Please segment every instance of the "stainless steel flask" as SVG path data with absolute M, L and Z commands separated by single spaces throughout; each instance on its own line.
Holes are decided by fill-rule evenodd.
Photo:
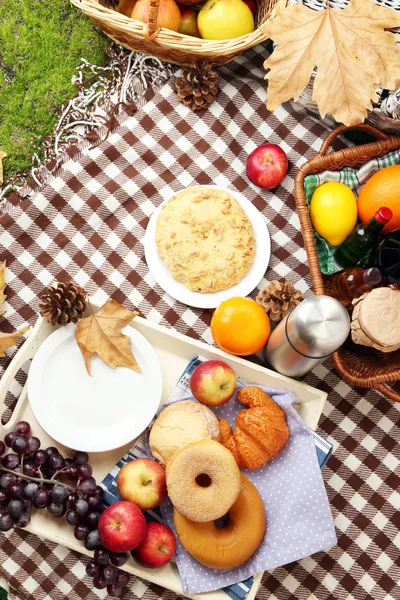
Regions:
M 292 377 L 300 377 L 312 369 L 341 346 L 349 335 L 350 329 L 350 318 L 346 309 L 334 298 L 323 295 L 305 299 L 286 316 L 271 334 L 265 352 L 266 361 L 279 373 Z

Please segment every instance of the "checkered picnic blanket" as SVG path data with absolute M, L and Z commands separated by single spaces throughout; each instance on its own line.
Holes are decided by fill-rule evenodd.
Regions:
M 307 295 L 311 293 L 309 272 L 293 196 L 293 179 L 298 167 L 317 152 L 327 131 L 324 125 L 314 122 L 300 108 L 287 104 L 271 114 L 265 108 L 266 91 L 262 66 L 265 50 L 258 47 L 220 69 L 222 93 L 206 113 L 193 113 L 176 101 L 173 80 L 159 89 L 139 111 L 128 117 L 116 131 L 93 150 L 85 149 L 66 162 L 58 174 L 50 178 L 45 188 L 28 202 L 13 207 L 0 218 L 0 259 L 7 259 L 7 314 L 1 325 L 2 331 L 36 321 L 39 292 L 55 280 L 73 277 L 99 304 L 112 297 L 131 308 L 133 304 L 151 321 L 175 327 L 179 332 L 211 343 L 210 311 L 196 310 L 177 303 L 155 284 L 147 269 L 141 241 L 151 212 L 170 194 L 192 183 L 227 185 L 244 193 L 266 217 L 273 246 L 267 278 L 288 278 Z M 372 391 L 354 390 L 337 376 L 328 359 L 305 378 L 306 382 L 329 393 L 319 431 L 334 443 L 334 454 L 322 470 L 338 534 L 338 547 L 266 573 L 258 596 L 259 600 L 316 599 L 396 600 L 396 585 L 400 578 L 397 515 L 399 479 L 399 407 Z M 0 572 L 17 592 L 11 599 L 97 600 L 105 594 L 94 589 L 84 573 L 86 558 L 22 531 L 0 536 Z M 261 191 L 250 185 L 243 170 L 248 153 L 266 140 L 280 144 L 289 155 L 290 173 L 276 192 Z M 175 599 L 175 595 L 153 584 L 132 578 L 127 600 Z M 8 403 L 14 403 L 25 378 L 21 371 L 11 390 Z M 9 359 L 0 359 L 3 371 Z

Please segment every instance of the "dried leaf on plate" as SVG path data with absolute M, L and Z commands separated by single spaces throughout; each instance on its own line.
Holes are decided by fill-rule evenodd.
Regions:
M 2 185 L 3 181 L 3 168 L 2 161 L 7 155 L 4 151 L 0 150 L 0 185 Z
M 96 353 L 107 364 L 111 367 L 122 366 L 140 372 L 142 372 L 131 350 L 131 341 L 129 337 L 121 333 L 121 328 L 129 324 L 139 313 L 129 311 L 113 299 L 102 306 L 98 312 L 89 317 L 82 319 L 78 324 L 75 331 L 75 337 L 84 359 L 86 368 L 89 375 L 91 375 L 90 368 L 91 356 Z
M 338 121 L 350 126 L 364 121 L 368 109 L 372 108 L 371 100 L 377 100 L 376 86 L 391 90 L 400 86 L 400 49 L 396 44 L 396 36 L 388 30 L 400 26 L 400 12 L 378 5 L 369 0 L 351 0 L 345 9 L 333 9 L 328 5 L 325 10 L 313 10 L 300 4 L 277 10 L 261 29 L 278 45 L 263 65 L 268 72 L 265 78 L 269 80 L 267 106 L 271 110 L 293 97 L 296 101 L 307 85 L 316 66 L 317 72 L 313 88 L 313 98 L 317 103 L 322 118 L 329 113 Z
M 0 357 L 6 356 L 4 351 L 15 345 L 17 340 L 24 335 L 29 328 L 29 325 L 20 330 L 10 333 L 0 333 Z

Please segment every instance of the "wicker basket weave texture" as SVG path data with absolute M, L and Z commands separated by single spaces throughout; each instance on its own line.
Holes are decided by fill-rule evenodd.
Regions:
M 130 50 L 152 55 L 162 60 L 179 64 L 186 64 L 206 61 L 215 64 L 222 64 L 241 54 L 248 49 L 266 40 L 266 35 L 261 31 L 260 27 L 268 18 L 275 7 L 286 7 L 288 0 L 259 0 L 256 18 L 256 27 L 254 32 L 237 38 L 225 40 L 207 40 L 177 33 L 167 29 L 157 27 L 157 19 L 160 0 L 150 0 L 150 6 L 148 23 L 143 23 L 104 7 L 96 0 L 71 0 L 72 4 L 88 16 L 112 39 Z
M 315 295 L 325 294 L 324 278 L 320 271 L 313 229 L 308 211 L 304 189 L 304 180 L 307 175 L 320 173 L 326 170 L 334 171 L 347 167 L 359 167 L 366 163 L 370 160 L 384 155 L 393 150 L 400 149 L 400 136 L 390 136 L 367 124 L 352 127 L 340 126 L 328 135 L 318 153 L 301 167 L 295 179 L 295 199 L 301 225 Z M 400 394 L 390 388 L 387 384 L 400 381 L 400 350 L 386 354 L 379 351 L 355 344 L 349 340 L 338 351 L 333 354 L 333 361 L 339 374 L 352 384 L 356 386 L 376 389 L 392 400 L 400 403 Z M 337 136 L 351 130 L 358 130 L 374 136 L 378 141 L 333 152 L 328 152 L 332 143 Z

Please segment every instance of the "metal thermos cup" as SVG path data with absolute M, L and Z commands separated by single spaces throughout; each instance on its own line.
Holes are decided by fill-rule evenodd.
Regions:
M 310 298 L 303 301 L 285 317 L 270 336 L 265 353 L 266 361 L 279 373 L 292 377 L 300 377 L 308 372 L 330 355 L 342 345 L 350 333 L 350 318 L 348 313 L 341 303 L 332 297 L 323 295 Z

